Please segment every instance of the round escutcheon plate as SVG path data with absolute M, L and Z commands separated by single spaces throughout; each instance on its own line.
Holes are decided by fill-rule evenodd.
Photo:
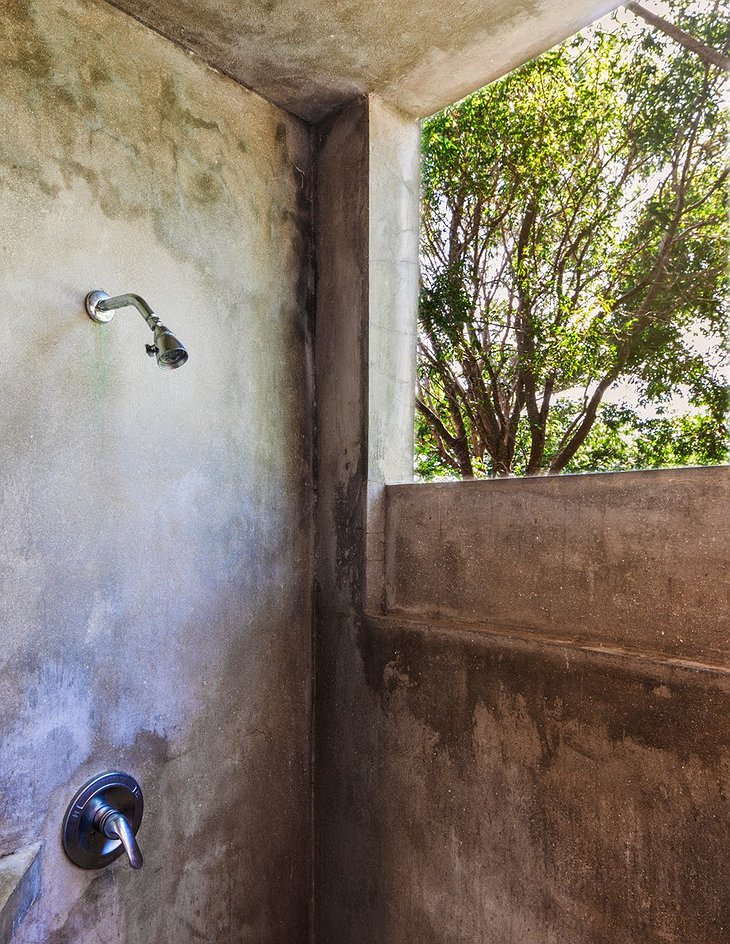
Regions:
M 106 311 L 100 311 L 97 306 L 99 302 L 111 297 L 104 291 L 97 290 L 89 293 L 86 297 L 85 304 L 88 315 L 95 321 L 99 323 L 108 323 L 114 318 L 114 310 Z
M 139 830 L 143 813 L 143 799 L 141 789 L 135 779 L 126 773 L 111 771 L 96 776 L 83 785 L 78 791 L 67 808 L 62 827 L 62 840 L 65 853 L 74 864 L 85 869 L 99 869 L 109 864 L 122 855 L 124 850 L 120 841 L 109 839 L 93 825 L 94 816 L 100 804 L 107 804 L 125 815 L 135 835 Z

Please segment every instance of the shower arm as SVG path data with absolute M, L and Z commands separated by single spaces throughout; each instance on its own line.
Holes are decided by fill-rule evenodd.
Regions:
M 156 357 L 158 366 L 164 369 L 176 369 L 188 361 L 188 354 L 180 340 L 164 325 L 148 303 L 139 294 L 127 293 L 111 297 L 104 291 L 96 290 L 88 293 L 85 299 L 86 312 L 92 320 L 98 323 L 105 324 L 112 320 L 116 309 L 126 307 L 135 307 L 154 334 L 154 344 L 145 344 L 145 350 L 150 357 Z
M 108 312 L 125 307 L 135 307 L 152 330 L 161 323 L 159 318 L 154 312 L 147 302 L 141 296 L 131 293 L 127 293 L 112 297 L 106 297 L 93 301 L 94 311 Z M 100 295 L 105 293 L 94 293 Z

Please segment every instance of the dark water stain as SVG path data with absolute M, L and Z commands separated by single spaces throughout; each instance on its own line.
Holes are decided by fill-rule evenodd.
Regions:
M 166 120 L 174 127 L 178 128 L 183 133 L 190 128 L 209 131 L 222 131 L 219 122 L 201 117 L 193 113 L 187 106 L 183 104 L 174 79 L 170 77 L 164 77 L 161 84 L 161 96 L 165 109 Z
M 282 121 L 278 121 L 276 125 L 275 134 L 274 138 L 277 151 L 277 160 L 285 166 L 290 166 L 291 160 L 288 143 L 288 132 L 287 125 Z
M 98 923 L 100 910 L 104 910 L 106 906 L 105 899 L 107 895 L 112 894 L 115 881 L 114 871 L 107 869 L 96 873 L 85 889 L 82 896 L 74 902 L 64 922 L 61 926 L 50 932 L 46 940 L 46 944 L 77 944 L 81 939 L 90 940 Z
M 409 711 L 436 732 L 440 743 L 461 769 L 470 766 L 474 759 L 473 719 L 478 706 L 498 714 L 506 702 L 523 701 L 542 744 L 543 765 L 550 766 L 561 743 L 562 731 L 570 724 L 588 726 L 604 733 L 613 744 L 631 741 L 648 748 L 672 753 L 685 762 L 694 755 L 707 765 L 716 764 L 722 752 L 730 750 L 730 727 L 720 722 L 730 714 L 730 693 L 703 685 L 703 677 L 689 673 L 673 676 L 668 681 L 648 668 L 645 675 L 602 664 L 600 659 L 576 651 L 567 664 L 564 652 L 530 650 L 500 640 L 425 632 L 409 628 L 387 628 L 366 622 L 359 633 L 359 645 L 367 682 L 388 712 L 394 684 L 403 695 Z M 656 697 L 655 688 L 666 683 L 673 697 Z M 386 672 L 387 666 L 397 666 L 397 673 Z M 400 684 L 399 678 L 407 679 L 408 685 Z
M 66 87 L 58 85 L 51 85 L 48 90 L 55 104 L 61 107 L 66 107 L 71 110 L 84 110 L 81 106 L 79 99 L 73 94 L 71 90 Z M 87 100 L 86 104 L 87 110 L 89 104 Z
M 299 377 L 299 393 L 297 399 L 303 406 L 301 413 L 301 440 L 303 447 L 301 462 L 301 473 L 306 488 L 311 489 L 315 480 L 314 383 L 314 349 L 316 310 L 316 279 L 317 275 L 315 251 L 313 163 L 313 133 L 307 131 L 307 161 L 305 172 L 289 164 L 288 169 L 292 176 L 295 199 L 294 208 L 282 208 L 282 221 L 286 223 L 293 237 L 293 253 L 296 269 L 296 283 L 294 293 L 297 306 L 296 315 L 293 319 L 290 349 L 292 356 L 292 376 Z M 311 505 L 302 512 L 308 515 L 314 514 Z
M 218 202 L 223 196 L 225 189 L 223 184 L 220 178 L 209 172 L 204 171 L 202 172 L 196 172 L 193 177 L 193 185 L 191 189 L 191 196 L 194 201 L 201 204 L 210 204 Z
M 92 198 L 108 218 L 133 222 L 150 216 L 152 209 L 137 196 L 130 197 L 128 189 L 115 184 L 112 177 L 71 157 L 60 162 L 59 167 L 66 186 L 70 187 L 78 180 L 82 180 L 89 188 Z
M 42 177 L 38 179 L 38 186 L 42 193 L 52 199 L 56 198 L 61 194 L 61 189 L 58 185 L 49 183 Z
M 112 74 L 103 61 L 94 60 L 91 64 L 89 70 L 89 74 L 92 82 L 96 84 L 101 84 L 110 83 L 114 80 Z

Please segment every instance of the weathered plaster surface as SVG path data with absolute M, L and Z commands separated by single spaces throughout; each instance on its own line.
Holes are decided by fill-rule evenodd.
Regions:
M 359 95 L 374 93 L 412 115 L 427 115 L 500 76 L 557 43 L 618 5 L 614 0 L 443 0 L 437 4 L 429 0 L 327 0 L 180 0 L 110 0 L 114 3 L 278 104 L 308 120 L 318 120 Z
M 315 940 L 332 944 L 725 944 L 728 927 L 728 673 L 633 655 L 588 652 L 577 645 L 367 616 L 384 483 L 405 475 L 404 456 L 388 450 L 408 441 L 407 411 L 387 404 L 410 383 L 413 298 L 414 126 L 389 105 L 361 99 L 316 130 L 317 505 L 312 506 L 308 142 L 304 127 L 95 0 L 10 0 L 3 10 L 0 163 L 3 437 L 0 443 L 0 614 L 4 644 L 0 659 L 0 853 L 44 840 L 44 892 L 18 933 L 18 944 L 295 944 L 309 939 L 312 516 L 316 523 Z M 65 804 L 83 778 L 116 765 L 139 776 L 148 802 L 140 839 L 147 861 L 140 876 L 119 863 L 101 873 L 80 873 L 64 859 L 57 836 Z M 122 312 L 105 328 L 90 323 L 80 307 L 86 290 L 97 287 L 145 294 L 188 345 L 192 359 L 179 373 L 162 373 L 143 354 L 146 329 L 135 312 Z M 303 101 L 298 71 L 290 99 L 317 116 L 360 86 L 340 78 Z M 663 547 L 637 528 L 623 535 L 625 552 L 676 568 Z M 280 53 L 259 33 L 254 68 L 273 49 L 269 80 L 310 25 L 303 17 Z M 621 570 L 602 598 L 608 608 L 628 590 L 630 573 Z M 181 26 L 194 5 L 168 7 Z M 385 11 L 359 5 L 383 29 Z M 221 20 L 219 42 L 239 42 Z M 567 523 L 557 545 L 570 550 Z
M 371 918 L 369 933 L 352 932 L 330 941 L 440 944 L 725 944 L 730 926 L 730 878 L 728 871 L 730 760 L 730 677 L 727 672 L 698 670 L 491 636 L 381 621 L 368 622 L 359 648 L 370 689 L 364 703 L 378 746 L 351 786 L 348 808 L 363 809 L 376 853 L 356 905 Z M 340 920 L 356 927 L 351 902 L 340 902 Z M 358 827 L 350 821 L 342 832 L 354 846 Z
M 308 134 L 297 120 L 187 57 L 184 52 L 105 4 L 75 0 L 8 0 L 0 12 L 0 207 L 1 385 L 3 433 L 0 443 L 0 627 L 0 854 L 41 838 L 45 845 L 43 895 L 18 934 L 19 944 L 297 942 L 308 937 L 312 529 L 310 345 L 308 338 Z M 59 846 L 60 821 L 72 792 L 91 774 L 117 766 L 139 777 L 147 806 L 140 835 L 146 866 L 138 875 L 119 862 L 101 873 L 86 873 L 67 863 Z M 143 353 L 149 331 L 135 311 L 120 311 L 109 326 L 94 325 L 83 312 L 83 295 L 92 288 L 141 293 L 187 344 L 191 360 L 176 373 L 162 372 Z
M 453 619 L 454 600 L 494 589 L 494 577 L 479 567 L 502 552 L 499 593 L 508 608 L 510 568 L 529 579 L 530 594 L 513 602 L 516 610 L 549 599 L 549 634 L 569 641 L 581 612 L 577 583 L 563 608 L 558 575 L 594 575 L 589 631 L 614 613 L 645 642 L 656 643 L 662 619 L 672 626 L 664 651 L 685 652 L 679 617 L 692 621 L 694 642 L 717 651 L 724 610 L 718 599 L 719 555 L 712 548 L 712 521 L 721 538 L 722 491 L 715 470 L 580 479 L 578 489 L 594 489 L 591 501 L 562 493 L 574 480 L 485 483 L 524 498 L 494 501 L 488 515 L 474 498 L 482 486 L 394 486 L 409 514 L 389 523 L 390 564 L 412 591 L 411 622 L 393 613 L 374 619 L 382 601 L 365 590 L 373 571 L 373 498 L 399 467 L 378 459 L 380 435 L 399 415 L 372 385 L 380 371 L 397 387 L 400 344 L 410 331 L 411 306 L 373 312 L 373 264 L 366 282 L 368 254 L 397 259 L 399 239 L 382 220 L 392 219 L 394 187 L 383 189 L 387 205 L 378 207 L 378 189 L 369 188 L 376 137 L 390 124 L 391 153 L 399 153 L 404 131 L 389 112 L 386 124 L 378 103 L 362 101 L 323 126 L 318 161 L 317 209 L 319 286 L 317 312 L 318 463 L 315 784 L 316 941 L 326 944 L 724 944 L 730 926 L 728 877 L 730 746 L 727 724 L 730 696 L 727 671 L 671 659 L 657 646 L 649 653 L 591 652 L 600 642 L 546 641 L 537 631 L 468 632 Z M 660 596 L 674 576 L 676 617 Z M 538 552 L 541 522 L 550 531 L 552 553 Z M 420 600 L 432 608 L 428 625 L 413 622 Z M 407 569 L 419 554 L 429 566 L 422 571 Z M 454 508 L 435 494 L 453 492 Z
M 412 617 L 456 620 L 573 639 L 601 646 L 617 646 L 730 665 L 730 642 L 727 541 L 730 530 L 730 469 L 722 467 L 473 482 L 392 486 L 387 492 L 386 558 L 388 610 Z
M 379 608 L 383 598 L 383 577 L 385 512 L 384 483 L 411 482 L 413 477 L 413 418 L 416 360 L 420 199 L 420 124 L 371 96 L 369 103 L 368 166 L 368 326 L 367 330 L 368 478 L 366 607 Z

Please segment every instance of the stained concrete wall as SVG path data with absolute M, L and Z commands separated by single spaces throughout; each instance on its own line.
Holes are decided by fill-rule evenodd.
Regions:
M 44 839 L 44 891 L 19 934 L 20 944 L 307 941 L 309 928 L 312 502 L 308 137 L 302 125 L 96 2 L 11 0 L 3 9 L 0 163 L 4 437 L 0 446 L 3 647 L 0 671 L 0 853 Z M 388 397 L 410 383 L 414 308 L 412 259 L 417 130 L 411 121 L 376 100 L 361 100 L 319 128 L 316 170 L 317 480 L 315 805 L 315 939 L 323 944 L 559 944 L 720 944 L 727 936 L 728 671 L 657 653 L 600 653 L 538 633 L 471 632 L 443 620 L 427 624 L 382 612 L 383 485 L 404 474 L 407 410 L 388 410 Z M 63 859 L 57 830 L 69 795 L 88 775 L 118 765 L 140 777 L 148 806 L 140 838 L 148 862 L 140 876 L 119 864 L 99 874 L 78 872 Z M 160 373 L 141 351 L 146 330 L 135 312 L 119 313 L 110 327 L 93 326 L 80 309 L 84 292 L 94 287 L 145 294 L 188 343 L 192 360 L 176 374 Z
M 730 469 L 719 467 L 471 482 L 394 486 L 387 489 L 386 567 L 388 611 L 413 618 L 445 619 L 484 624 L 489 627 L 541 633 L 604 647 L 616 646 L 712 663 L 730 664 L 730 595 L 728 587 L 727 536 L 730 531 Z
M 421 133 L 419 124 L 376 97 L 368 100 L 368 216 L 367 385 L 367 526 L 366 607 L 379 608 L 383 601 L 384 581 L 385 483 L 410 482 L 413 477 L 413 415 L 416 372 L 417 308 L 419 278 L 420 172 Z
M 437 4 L 429 0 L 387 0 L 376 5 L 358 0 L 266 0 L 148 0 L 110 0 L 264 96 L 309 121 L 319 121 L 359 95 L 373 93 L 413 115 L 428 115 L 503 75 L 619 5 L 615 0 L 442 0 Z
M 325 944 L 725 944 L 730 923 L 726 851 L 730 842 L 728 717 L 730 674 L 716 659 L 724 644 L 720 579 L 722 498 L 728 472 L 711 470 L 468 485 L 391 487 L 391 512 L 384 539 L 390 599 L 377 592 L 379 513 L 384 481 L 400 467 L 377 460 L 382 431 L 398 419 L 372 385 L 376 374 L 388 371 L 395 386 L 412 322 L 412 307 L 373 310 L 370 231 L 392 213 L 393 189 L 379 207 L 372 163 L 387 124 L 392 151 L 407 150 L 410 130 L 372 101 L 358 103 L 322 128 L 317 171 L 318 286 L 317 325 L 318 454 L 315 811 L 316 941 Z M 530 575 L 530 591 L 514 602 L 534 617 L 530 626 L 493 628 L 493 615 L 479 607 L 498 591 L 503 613 L 511 613 L 504 577 L 513 570 Z M 619 634 L 633 628 L 642 644 L 629 653 L 597 643 L 595 634 L 610 624 Z M 588 582 L 588 564 L 594 569 L 589 620 L 580 609 L 579 574 Z M 499 588 L 488 582 L 481 560 L 491 560 L 502 553 Z M 573 579 L 568 608 L 553 585 L 558 572 Z M 678 637 L 682 616 L 692 621 L 691 651 Z M 670 609 L 660 596 L 675 578 L 681 584 Z M 668 619 L 672 640 L 657 647 L 662 619 Z M 553 554 L 542 552 L 536 538 L 551 535 Z M 454 607 L 460 593 L 470 595 L 467 614 Z M 413 187 L 404 173 L 399 191 L 406 202 Z M 713 666 L 695 660 L 700 652 L 713 656 Z
M 308 239 L 309 134 L 298 121 L 205 67 L 121 13 L 92 0 L 8 0 L 0 13 L 0 257 L 3 434 L 0 440 L 0 626 L 0 855 L 39 839 L 44 842 L 43 892 L 17 935 L 19 944 L 160 944 L 305 941 L 308 934 L 309 868 L 312 515 Z M 147 805 L 140 837 L 146 867 L 134 874 L 122 861 L 99 873 L 78 870 L 63 858 L 59 828 L 68 799 L 87 776 L 118 767 L 139 777 Z M 136 311 L 124 310 L 107 326 L 94 325 L 83 312 L 84 294 L 94 288 L 142 293 L 189 347 L 190 362 L 174 373 L 160 371 L 143 353 L 150 334 Z
M 730 927 L 730 878 L 728 871 L 730 756 L 730 672 L 660 660 L 586 651 L 573 646 L 461 630 L 453 625 L 425 625 L 383 619 L 367 621 L 357 646 L 368 685 L 357 724 L 367 727 L 376 746 L 351 786 L 347 809 L 359 809 L 377 853 L 366 865 L 361 896 L 339 903 L 339 921 L 358 929 L 357 910 L 367 917 L 369 932 L 350 931 L 329 941 L 445 944 L 726 944 Z
M 364 680 L 358 666 L 357 641 L 367 597 L 379 604 L 382 595 L 385 482 L 408 479 L 410 471 L 415 342 L 420 131 L 416 123 L 377 99 L 361 99 L 318 128 L 315 223 L 317 256 L 316 367 L 317 410 L 316 607 L 315 832 L 315 940 L 331 942 L 366 940 L 378 907 L 373 901 L 370 915 L 360 906 L 378 857 L 369 801 L 355 806 L 363 769 L 376 755 L 375 733 L 362 710 Z
M 320 944 L 339 944 L 368 939 L 369 917 L 378 907 L 374 900 L 367 906 L 369 872 L 379 862 L 370 821 L 370 803 L 361 804 L 363 771 L 374 755 L 375 735 L 362 709 L 362 680 L 357 661 L 357 638 L 363 606 L 368 453 L 367 440 L 368 241 L 369 111 L 367 101 L 359 101 L 318 129 L 315 223 L 317 267 L 316 350 L 317 428 L 316 581 L 314 808 L 315 832 L 315 940 Z

